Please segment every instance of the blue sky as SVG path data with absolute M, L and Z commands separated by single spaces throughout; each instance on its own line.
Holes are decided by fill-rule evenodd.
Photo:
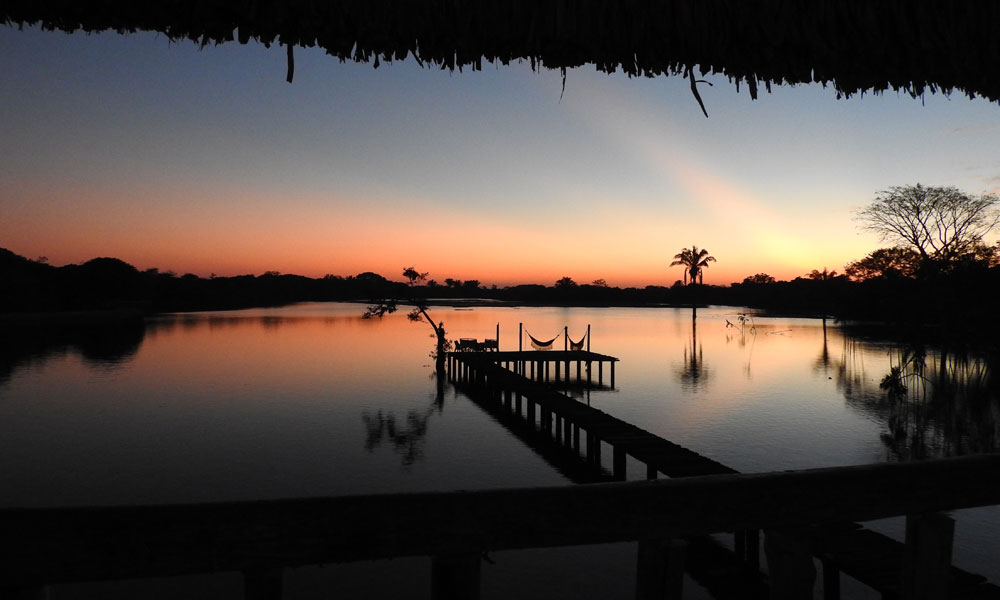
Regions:
M 369 269 L 392 277 L 412 263 L 438 277 L 475 278 L 487 283 L 550 282 L 566 274 L 581 282 L 601 277 L 616 285 L 671 284 L 681 273 L 666 267 L 679 248 L 697 243 L 719 259 L 706 273 L 706 282 L 725 284 L 762 271 L 787 279 L 821 267 L 837 268 L 879 246 L 879 241 L 857 229 L 851 212 L 891 185 L 954 185 L 970 193 L 1000 192 L 1000 106 L 958 94 L 917 99 L 893 93 L 838 100 L 833 89 L 815 85 L 776 88 L 755 101 L 721 77 L 699 87 L 711 118 L 705 119 L 682 78 L 632 79 L 583 67 L 569 72 L 564 95 L 558 71 L 532 72 L 527 64 L 451 73 L 405 61 L 379 67 L 341 62 L 316 50 L 296 49 L 295 82 L 286 84 L 284 50 L 232 43 L 200 49 L 191 42 L 172 43 L 160 34 L 65 34 L 0 28 L 0 247 L 61 264 L 115 255 L 142 268 L 225 274 L 279 272 L 352 274 Z

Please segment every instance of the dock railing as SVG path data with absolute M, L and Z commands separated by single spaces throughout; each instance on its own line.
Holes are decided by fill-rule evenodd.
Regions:
M 1000 454 L 958 458 L 757 474 L 716 475 L 675 479 L 543 488 L 400 494 L 181 505 L 80 508 L 4 509 L 0 511 L 0 597 L 37 597 L 47 584 L 230 571 L 244 572 L 247 598 L 280 598 L 283 567 L 410 556 L 431 556 L 433 598 L 477 598 L 480 557 L 485 551 L 638 541 L 636 598 L 663 598 L 676 592 L 683 546 L 670 542 L 686 536 L 763 528 L 773 598 L 811 598 L 813 571 L 805 531 L 811 526 L 907 515 L 906 546 L 900 587 L 904 598 L 947 598 L 953 523 L 939 511 L 1000 504 Z

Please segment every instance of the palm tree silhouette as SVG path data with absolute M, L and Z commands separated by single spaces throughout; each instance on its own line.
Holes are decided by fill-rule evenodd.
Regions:
M 808 275 L 809 279 L 815 280 L 826 281 L 831 280 L 838 276 L 837 270 L 828 271 L 826 267 L 824 267 L 822 272 L 815 269 L 811 271 Z
M 669 266 L 683 265 L 685 267 L 684 274 L 684 283 L 688 285 L 688 276 L 690 276 L 690 284 L 694 284 L 697 278 L 699 283 L 703 282 L 703 269 L 708 267 L 708 263 L 717 261 L 714 257 L 709 255 L 708 251 L 704 249 L 699 250 L 697 246 L 693 246 L 689 249 L 685 248 L 679 253 L 674 256 L 674 260 Z

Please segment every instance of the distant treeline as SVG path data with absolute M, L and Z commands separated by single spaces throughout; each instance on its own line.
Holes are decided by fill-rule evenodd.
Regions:
M 349 277 L 328 276 L 316 279 L 297 275 L 286 275 L 270 272 L 260 276 L 248 275 L 204 278 L 192 274 L 178 275 L 153 269 L 141 271 L 123 261 L 113 258 L 96 258 L 81 264 L 56 267 L 0 249 L 0 312 L 31 312 L 133 308 L 149 312 L 228 309 L 260 306 L 274 306 L 303 301 L 355 300 L 405 294 L 408 286 L 387 279 L 374 273 L 364 273 Z
M 987 336 L 999 330 L 1000 266 L 959 269 L 932 277 L 916 278 L 890 274 L 858 281 L 841 276 L 820 279 L 802 278 L 782 282 L 760 276 L 727 286 L 693 285 L 654 286 L 621 288 L 598 284 L 578 284 L 565 277 L 551 286 L 529 285 L 485 288 L 476 281 L 445 280 L 446 283 L 411 287 L 370 272 L 344 277 L 329 275 L 319 278 L 274 273 L 205 278 L 190 274 L 180 276 L 152 269 L 143 271 L 115 258 L 97 258 L 79 265 L 53 266 L 0 249 L 0 312 L 8 313 L 132 308 L 150 312 L 225 309 L 259 306 L 272 306 L 304 301 L 361 301 L 390 298 L 403 301 L 416 296 L 443 303 L 459 299 L 478 299 L 527 304 L 597 306 L 697 305 L 718 304 L 749 307 L 783 313 L 889 322 L 903 326 L 932 325 L 945 330 L 974 331 Z

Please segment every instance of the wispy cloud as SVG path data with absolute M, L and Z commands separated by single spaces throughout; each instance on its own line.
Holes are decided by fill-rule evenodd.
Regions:
M 1000 175 L 995 175 L 997 176 L 990 177 L 985 180 L 985 182 L 988 188 L 988 193 L 995 194 L 1000 194 Z
M 953 134 L 980 133 L 1000 130 L 1000 124 L 992 124 L 981 123 L 972 125 L 956 127 L 949 131 Z

